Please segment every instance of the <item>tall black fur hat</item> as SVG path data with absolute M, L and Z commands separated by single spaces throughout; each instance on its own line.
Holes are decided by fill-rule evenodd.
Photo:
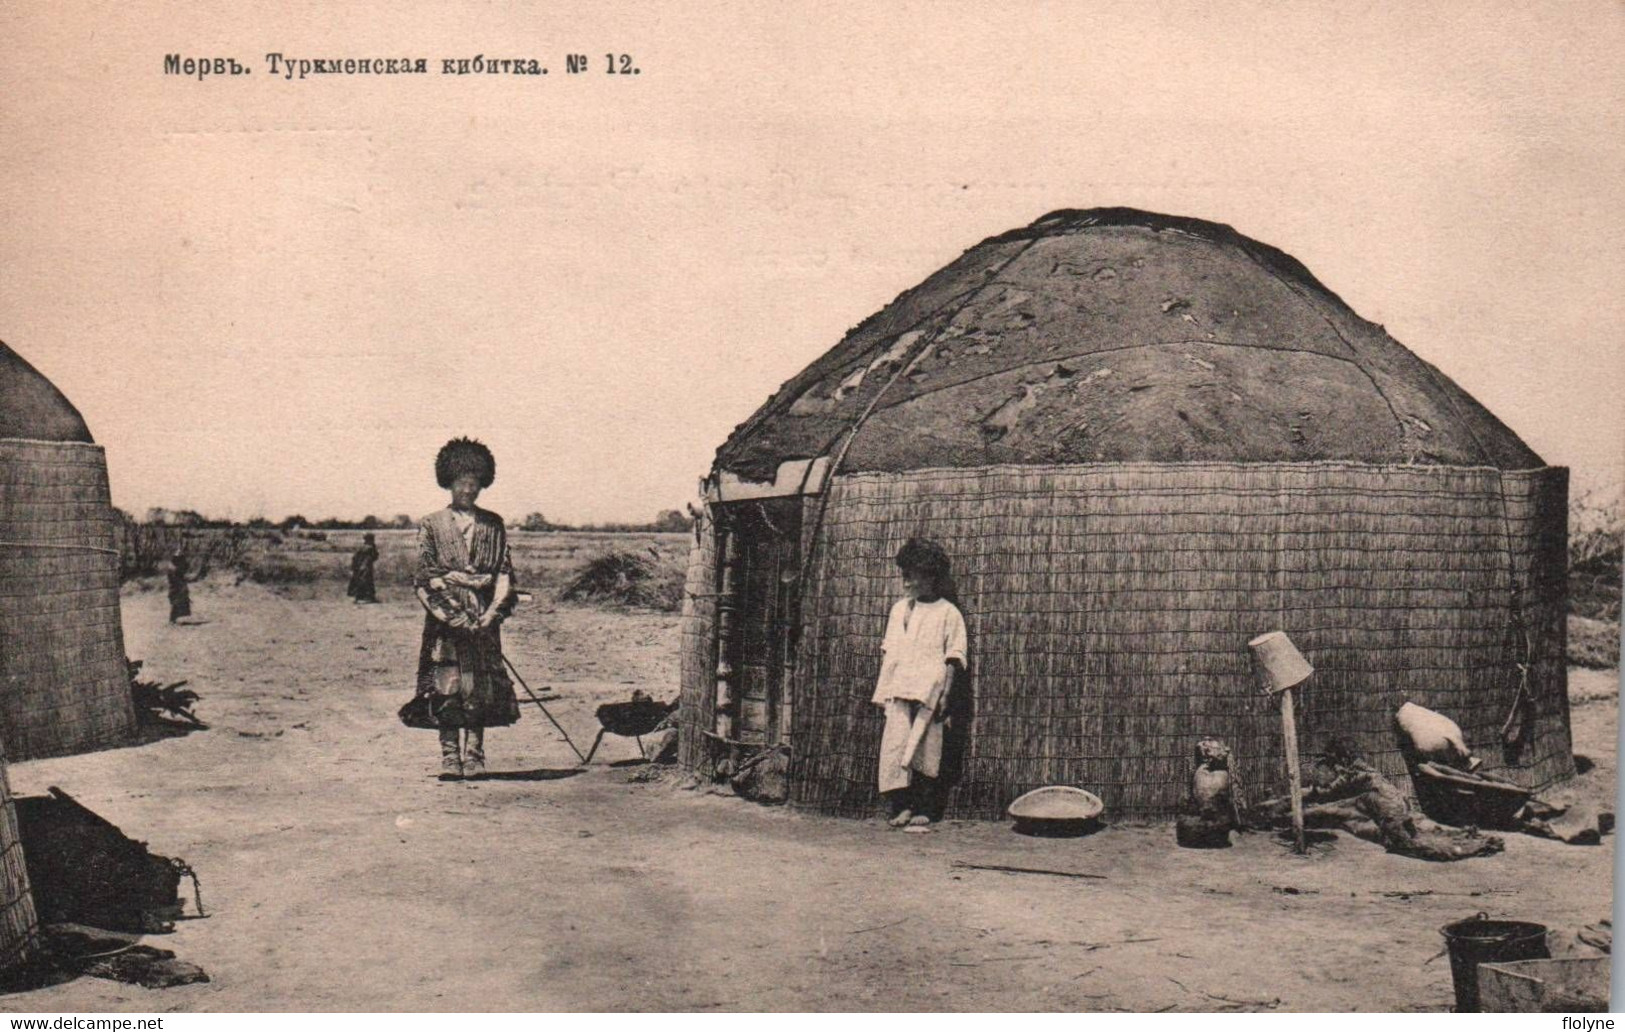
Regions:
M 466 437 L 460 437 L 447 442 L 436 455 L 435 468 L 437 483 L 441 488 L 449 488 L 457 477 L 466 474 L 472 474 L 478 477 L 482 488 L 488 488 L 495 479 L 495 460 L 489 448 L 480 441 Z

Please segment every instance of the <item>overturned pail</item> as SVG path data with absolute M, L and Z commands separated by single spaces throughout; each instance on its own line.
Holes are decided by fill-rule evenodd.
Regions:
M 1305 680 L 1315 671 L 1283 631 L 1273 631 L 1257 637 L 1248 642 L 1269 691 L 1276 692 L 1296 686 Z
M 1480 963 L 1550 958 L 1546 940 L 1548 929 L 1543 925 L 1531 922 L 1489 919 L 1485 913 L 1481 912 L 1474 917 L 1448 924 L 1440 928 L 1448 949 L 1458 1013 L 1480 1012 L 1478 969 Z

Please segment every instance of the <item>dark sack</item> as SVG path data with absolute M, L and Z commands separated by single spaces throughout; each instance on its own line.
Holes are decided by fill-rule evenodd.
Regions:
M 182 874 L 191 870 L 181 861 L 158 855 L 54 786 L 47 797 L 18 797 L 15 802 L 23 856 L 41 924 L 72 923 L 112 930 L 155 933 L 171 931 L 183 908 L 178 889 Z
M 417 694 L 399 709 L 398 716 L 402 723 L 408 727 L 424 729 L 438 729 L 440 725 L 436 719 L 432 707 L 433 697 L 425 694 Z

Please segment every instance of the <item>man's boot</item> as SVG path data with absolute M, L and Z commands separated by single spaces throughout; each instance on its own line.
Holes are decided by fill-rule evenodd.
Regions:
M 463 776 L 468 779 L 484 778 L 486 771 L 483 744 L 484 728 L 467 728 L 466 733 L 466 742 L 462 770 Z
M 460 757 L 459 740 L 459 729 L 454 728 L 441 728 L 439 733 L 442 757 L 439 780 L 446 781 L 461 780 L 464 776 L 464 767 Z

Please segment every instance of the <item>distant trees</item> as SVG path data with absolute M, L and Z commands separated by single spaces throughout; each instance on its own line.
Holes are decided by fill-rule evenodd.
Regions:
M 286 533 L 356 530 L 410 530 L 416 527 L 417 521 L 407 514 L 399 514 L 387 519 L 371 513 L 357 520 L 332 517 L 314 520 L 302 514 L 291 514 L 275 522 L 262 515 L 239 521 L 208 517 L 190 509 L 173 510 L 160 507 L 148 508 L 140 521 L 126 513 L 122 518 L 126 524 L 177 530 L 222 529 L 240 528 L 263 531 L 276 530 Z M 682 533 L 693 529 L 693 518 L 689 513 L 674 508 L 661 510 L 649 522 L 614 522 L 575 524 L 555 523 L 539 511 L 533 511 L 508 525 L 512 528 L 527 532 L 580 531 L 603 533 Z
M 252 550 L 283 546 L 286 535 L 297 534 L 302 541 L 328 541 L 328 531 L 396 530 L 411 531 L 416 525 L 414 518 L 401 513 L 387 520 L 371 513 L 359 519 L 327 518 L 315 521 L 301 514 L 292 514 L 274 522 L 263 514 L 241 520 L 208 517 L 194 510 L 151 507 L 140 520 L 124 510 L 116 510 L 121 579 L 156 576 L 176 549 L 184 551 L 197 570 L 225 568 L 247 569 Z M 674 508 L 661 510 L 649 522 L 611 522 L 574 525 L 555 523 L 536 510 L 509 526 L 527 532 L 642 533 L 683 533 L 692 530 L 693 516 Z M 339 537 L 337 547 L 354 547 L 349 540 Z M 1618 548 L 1613 553 L 1616 586 Z M 1611 598 L 1617 614 L 1618 587 Z
M 685 532 L 693 528 L 693 520 L 689 515 L 681 511 L 673 509 L 660 511 L 655 520 L 652 529 L 658 532 Z
M 620 522 L 592 523 L 576 525 L 554 525 L 551 529 L 562 531 L 580 531 L 602 533 L 668 533 L 685 532 L 691 529 L 693 525 L 691 516 L 674 509 L 660 511 L 652 521 L 642 523 Z

